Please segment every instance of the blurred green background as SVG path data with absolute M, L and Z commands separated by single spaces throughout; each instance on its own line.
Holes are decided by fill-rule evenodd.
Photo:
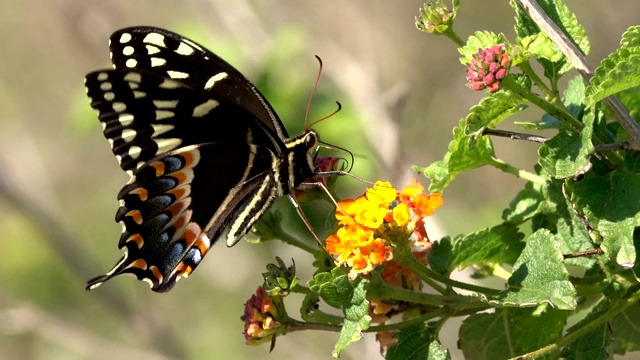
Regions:
M 357 155 L 354 173 L 372 181 L 383 178 L 401 186 L 417 175 L 409 169 L 410 164 L 426 165 L 442 157 L 451 137 L 451 129 L 483 95 L 465 88 L 465 68 L 459 64 L 457 51 L 449 40 L 417 32 L 413 22 L 423 1 L 350 0 L 300 1 L 138 1 L 6 0 L 0 3 L 0 246 L 0 359 L 248 359 L 259 357 L 278 359 L 329 359 L 336 333 L 294 333 L 278 339 L 274 352 L 268 355 L 268 346 L 245 347 L 240 319 L 244 303 L 261 283 L 263 267 L 277 255 L 286 260 L 294 257 L 303 283 L 311 276 L 311 256 L 279 243 L 256 245 L 241 243 L 230 249 L 219 243 L 191 277 L 167 294 L 153 294 L 145 284 L 130 277 L 119 278 L 90 293 L 84 290 L 85 280 L 108 270 L 121 255 L 117 247 L 121 227 L 113 221 L 117 206 L 116 193 L 127 180 L 110 151 L 97 119 L 84 94 L 83 77 L 88 71 L 109 66 L 107 39 L 115 29 L 133 25 L 153 25 L 176 31 L 201 43 L 236 66 L 264 92 L 293 135 L 303 129 L 304 111 L 317 71 L 316 53 L 326 64 L 309 119 L 319 119 L 335 109 L 335 99 L 343 104 L 345 110 L 315 127 L 327 142 L 348 148 Z M 479 229 L 497 223 L 502 209 L 524 183 L 494 169 L 478 169 L 458 178 L 445 192 L 445 205 L 432 219 L 430 238 Z M 640 3 L 636 0 L 615 1 L 573 0 L 566 2 L 586 28 L 593 49 L 589 57 L 594 65 L 616 48 L 623 30 L 639 21 Z M 513 39 L 512 12 L 506 1 L 464 1 L 454 27 L 463 39 L 476 30 L 502 32 Z M 496 152 L 505 160 L 531 171 L 537 146 L 498 139 Z M 342 359 L 379 358 L 378 346 L 371 333 L 343 354 Z M 338 182 L 339 193 L 350 196 L 362 192 L 366 185 L 345 177 Z M 442 340 L 455 351 L 456 330 L 453 322 Z M 534 120 L 541 114 L 527 110 L 520 120 Z M 327 207 L 313 222 L 321 222 L 331 214 Z

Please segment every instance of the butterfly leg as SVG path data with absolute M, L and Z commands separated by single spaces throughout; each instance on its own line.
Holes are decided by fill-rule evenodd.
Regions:
M 302 210 L 299 203 L 296 198 L 294 194 L 290 193 L 288 197 L 296 210 L 298 214 L 305 224 L 313 236 L 320 246 L 320 247 L 324 249 L 324 243 L 321 241 Z

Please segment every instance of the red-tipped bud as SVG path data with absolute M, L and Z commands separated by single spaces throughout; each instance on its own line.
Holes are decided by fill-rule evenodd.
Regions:
M 442 34 L 450 30 L 450 28 L 456 15 L 457 7 L 454 2 L 454 9 L 450 11 L 442 1 L 438 0 L 439 1 L 430 1 L 424 4 L 423 10 L 422 8 L 418 17 L 416 17 L 416 27 L 423 32 L 437 34 Z
M 499 90 L 501 82 L 508 73 L 511 62 L 510 58 L 503 45 L 495 45 L 491 47 L 480 51 L 472 59 L 467 71 L 467 78 L 470 87 L 474 90 L 482 90 L 486 88 L 492 93 Z

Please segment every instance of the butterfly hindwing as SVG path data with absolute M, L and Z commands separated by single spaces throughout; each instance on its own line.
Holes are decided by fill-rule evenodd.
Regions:
M 122 273 L 132 273 L 140 279 L 149 281 L 155 291 L 168 291 L 173 285 L 176 277 L 187 275 L 195 268 L 211 246 L 245 208 L 249 198 L 256 199 L 256 208 L 270 206 L 276 194 L 265 194 L 259 198 L 249 196 L 260 192 L 260 188 L 276 189 L 268 184 L 274 181 L 268 165 L 275 156 L 269 149 L 246 144 L 210 143 L 185 147 L 153 159 L 134 172 L 131 183 L 122 188 L 118 196 L 121 204 L 116 215 L 116 221 L 121 223 L 123 230 L 119 244 L 119 248 L 125 248 L 125 256 L 107 278 L 99 277 L 90 286 Z M 238 230 L 243 236 L 247 230 L 245 225 Z

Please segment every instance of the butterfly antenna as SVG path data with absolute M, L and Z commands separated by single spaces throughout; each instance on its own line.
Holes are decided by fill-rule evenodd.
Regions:
M 351 159 L 350 163 L 347 159 L 344 159 L 347 164 L 349 165 L 347 170 L 341 169 L 346 172 L 350 172 L 352 170 L 355 160 L 354 154 L 350 151 L 347 149 L 321 141 L 318 141 L 322 144 L 317 146 L 319 147 L 317 148 L 324 148 L 330 150 L 347 153 L 350 157 Z M 317 154 L 318 150 L 316 150 Z
M 333 116 L 339 112 L 341 111 L 342 107 L 341 103 L 338 101 L 336 101 L 337 107 L 338 105 L 337 109 L 330 114 L 319 119 L 310 124 L 308 127 L 309 128 L 313 127 L 316 124 Z
M 319 83 L 319 80 L 321 76 L 323 65 L 322 59 L 317 55 L 315 55 L 315 56 L 319 63 L 319 66 L 317 75 L 315 83 L 309 98 L 308 101 L 305 114 L 305 129 L 308 129 L 312 127 L 310 126 L 306 126 L 307 122 L 313 97 L 314 97 L 317 87 Z M 316 123 L 315 121 L 314 124 Z

